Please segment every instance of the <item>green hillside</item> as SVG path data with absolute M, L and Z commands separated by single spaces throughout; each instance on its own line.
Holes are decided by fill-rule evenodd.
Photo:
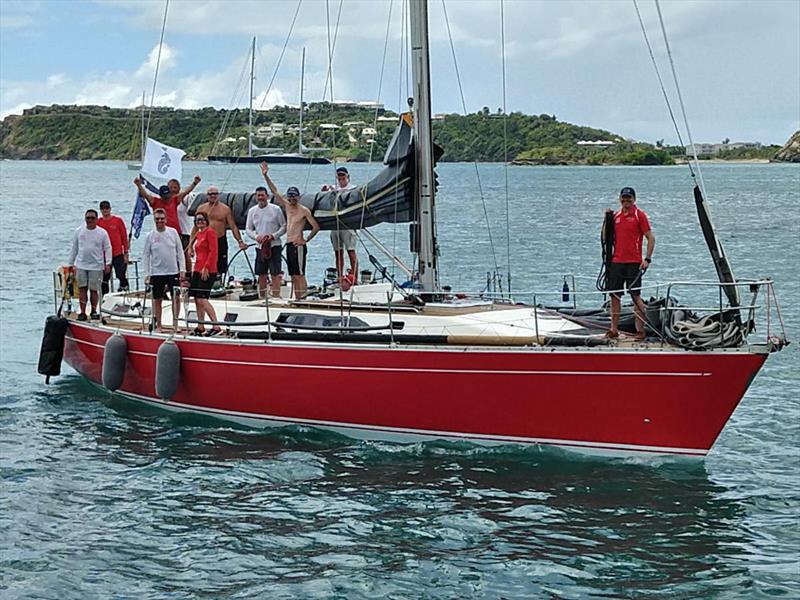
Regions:
M 439 115 L 433 122 L 434 140 L 446 150 L 442 161 L 515 161 L 525 164 L 672 164 L 672 156 L 683 149 L 664 150 L 649 144 L 628 141 L 608 131 L 559 122 L 555 116 L 512 113 L 506 117 L 485 108 L 471 115 Z M 24 111 L 24 115 L 12 115 L 0 122 L 0 159 L 128 160 L 137 158 L 140 115 L 136 110 L 93 106 L 38 106 Z M 304 118 L 304 145 L 328 148 L 322 154 L 340 160 L 367 161 L 372 147 L 373 160 L 380 160 L 393 133 L 396 113 L 380 110 L 377 115 L 384 119 L 375 123 L 376 111 L 364 108 L 333 106 L 328 103 L 313 103 L 307 106 Z M 210 154 L 245 154 L 248 111 L 206 108 L 195 110 L 157 108 L 153 111 L 149 132 L 150 137 L 185 150 L 189 159 L 204 159 Z M 264 128 L 276 123 L 285 125 L 282 135 L 269 137 L 263 129 L 254 142 L 259 146 L 294 151 L 298 146 L 297 130 L 299 109 L 291 107 L 278 107 L 255 112 L 254 128 Z M 588 145 L 584 142 L 600 140 L 614 143 L 605 147 Z M 507 131 L 508 149 L 504 151 L 504 125 Z M 224 132 L 220 134 L 223 122 L 229 123 Z M 229 141 L 214 146 L 217 139 Z

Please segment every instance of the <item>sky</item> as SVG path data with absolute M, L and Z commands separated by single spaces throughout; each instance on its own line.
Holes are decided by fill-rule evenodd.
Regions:
M 554 115 L 561 121 L 605 129 L 634 140 L 675 144 L 677 138 L 646 46 L 633 1 L 623 0 L 431 0 L 429 7 L 433 112 L 472 113 L 487 105 L 493 112 L 504 105 L 503 58 L 505 54 L 505 110 Z M 305 101 L 330 100 L 332 90 L 327 86 L 329 34 L 336 37 L 331 68 L 333 100 L 381 100 L 389 110 L 403 110 L 408 93 L 407 67 L 403 54 L 404 9 L 401 0 L 301 0 L 296 22 L 270 88 L 299 0 L 170 0 L 154 103 L 183 108 L 247 106 L 247 59 L 252 36 L 257 36 L 255 107 L 267 108 L 277 104 L 298 104 L 302 47 L 306 49 Z M 800 0 L 662 0 L 661 9 L 692 136 L 695 142 L 746 141 L 782 144 L 800 127 Z M 118 107 L 137 107 L 145 90 L 149 104 L 166 1 L 160 0 L 0 0 L 0 119 L 38 104 L 97 104 Z M 638 5 L 675 110 L 679 109 L 653 0 L 639 0 Z M 448 23 L 458 67 L 456 72 L 448 34 Z

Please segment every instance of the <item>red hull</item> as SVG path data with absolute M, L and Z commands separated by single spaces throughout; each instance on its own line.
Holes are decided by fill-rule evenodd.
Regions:
M 352 432 L 357 437 L 421 437 L 468 439 L 483 443 L 542 443 L 604 453 L 661 453 L 704 455 L 709 450 L 765 360 L 766 354 L 743 352 L 702 352 L 605 349 L 511 350 L 411 349 L 284 344 L 256 344 L 222 340 L 176 339 L 181 353 L 181 384 L 169 403 L 156 399 L 154 379 L 156 351 L 165 338 L 126 333 L 128 355 L 124 381 L 118 392 L 135 398 L 162 403 L 169 408 L 208 413 L 237 420 L 303 423 Z M 103 346 L 110 332 L 72 322 L 67 339 L 65 359 L 77 371 L 96 383 L 101 383 Z

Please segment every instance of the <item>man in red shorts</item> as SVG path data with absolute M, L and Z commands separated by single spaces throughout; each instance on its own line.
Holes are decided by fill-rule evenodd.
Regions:
M 611 326 L 605 337 L 612 338 L 619 337 L 618 327 L 621 308 L 621 296 L 626 287 L 634 304 L 636 340 L 644 340 L 646 336 L 645 327 L 646 308 L 641 298 L 641 278 L 651 263 L 655 244 L 655 239 L 647 215 L 635 205 L 636 201 L 635 189 L 625 186 L 620 193 L 621 209 L 614 214 L 614 251 L 608 275 L 608 289 L 611 295 Z M 647 252 L 642 260 L 642 238 L 647 239 Z

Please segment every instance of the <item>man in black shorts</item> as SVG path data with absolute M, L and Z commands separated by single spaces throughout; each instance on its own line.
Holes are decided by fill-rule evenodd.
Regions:
M 274 204 L 270 204 L 266 188 L 259 186 L 256 190 L 257 205 L 249 209 L 246 222 L 245 234 L 256 242 L 257 246 L 256 253 L 255 272 L 258 276 L 259 283 L 258 287 L 260 296 L 264 296 L 266 291 L 267 273 L 271 274 L 271 296 L 280 297 L 281 273 L 281 237 L 286 231 L 286 219 L 281 209 Z
M 146 280 L 151 286 L 153 302 L 153 314 L 156 321 L 156 332 L 162 332 L 162 304 L 164 298 L 169 298 L 173 288 L 178 287 L 181 280 L 185 278 L 185 255 L 178 232 L 173 228 L 166 226 L 166 213 L 164 209 L 158 207 L 154 212 L 155 230 L 149 233 L 146 239 L 143 254 L 143 263 Z M 180 296 L 176 294 L 172 299 L 173 327 L 179 314 L 180 308 Z
M 605 336 L 609 338 L 617 338 L 619 334 L 618 327 L 621 308 L 622 293 L 626 288 L 632 299 L 634 307 L 637 340 L 644 340 L 646 336 L 645 327 L 646 308 L 641 298 L 641 283 L 642 275 L 649 268 L 655 246 L 655 239 L 647 215 L 635 205 L 637 195 L 632 187 L 624 187 L 620 193 L 620 201 L 621 209 L 614 214 L 614 251 L 608 274 L 608 290 L 611 296 L 611 327 Z M 642 259 L 642 239 L 647 239 L 647 255 Z

